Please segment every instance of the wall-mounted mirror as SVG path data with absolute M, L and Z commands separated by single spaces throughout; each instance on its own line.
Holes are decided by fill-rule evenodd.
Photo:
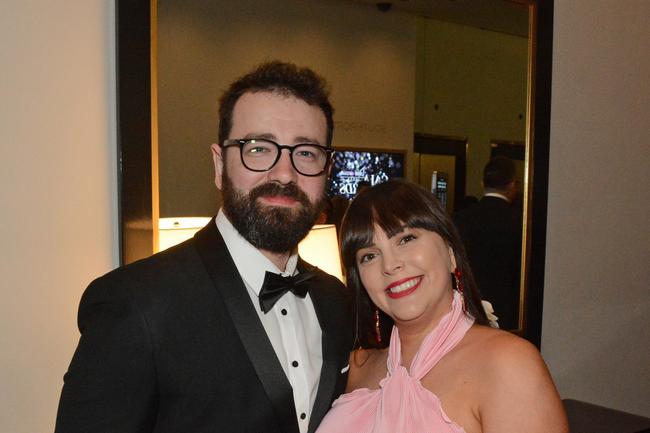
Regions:
M 552 3 L 521 2 L 494 0 L 490 2 L 448 1 L 397 2 L 387 13 L 364 1 L 322 0 L 214 1 L 182 0 L 118 1 L 118 123 L 119 127 L 121 246 L 124 263 L 149 255 L 154 248 L 157 217 L 208 216 L 216 212 L 220 199 L 213 182 L 209 145 L 216 139 L 217 98 L 232 80 L 263 60 L 277 58 L 313 67 L 330 81 L 335 112 L 334 147 L 406 149 L 409 179 L 431 179 L 422 170 L 423 151 L 414 148 L 414 134 L 465 137 L 465 194 L 480 194 L 480 170 L 489 157 L 491 141 L 524 142 L 525 148 L 521 169 L 523 190 L 522 267 L 517 324 L 512 329 L 539 345 L 545 238 Z M 479 130 L 477 123 L 494 124 L 499 115 L 505 119 L 499 130 Z M 478 89 L 488 88 L 481 97 L 488 109 L 478 103 Z M 514 27 L 490 28 L 501 20 Z M 451 82 L 464 70 L 468 72 L 461 82 Z M 443 63 L 452 57 L 457 63 Z

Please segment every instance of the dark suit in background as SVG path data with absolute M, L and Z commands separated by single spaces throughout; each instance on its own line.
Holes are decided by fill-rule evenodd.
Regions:
M 484 196 L 478 203 L 458 212 L 454 217 L 454 221 L 459 230 L 467 251 L 471 267 L 479 289 L 483 298 L 491 302 L 498 317 L 499 326 L 504 329 L 517 329 L 518 322 L 521 252 L 521 242 L 522 220 L 521 213 L 505 199 L 492 196 Z
M 290 433 L 299 432 L 291 387 L 268 339 L 242 280 L 213 220 L 192 239 L 176 247 L 112 272 L 94 281 L 85 292 L 79 310 L 80 342 L 65 378 L 56 427 L 56 433 L 143 432 L 172 433 L 227 432 L 265 432 Z M 308 430 L 313 432 L 334 400 L 344 389 L 347 375 L 340 372 L 347 364 L 352 342 L 352 327 L 349 321 L 346 288 L 335 278 L 316 269 L 316 275 L 310 282 L 309 292 L 322 330 L 322 349 L 323 363 L 318 391 Z M 298 269 L 303 272 L 309 265 L 299 261 Z

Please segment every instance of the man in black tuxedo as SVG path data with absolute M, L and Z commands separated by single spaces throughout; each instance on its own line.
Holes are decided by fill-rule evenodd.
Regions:
M 219 143 L 212 145 L 216 184 L 223 192 L 223 205 L 217 216 L 191 240 L 151 257 L 110 272 L 90 284 L 81 300 L 78 322 L 82 337 L 65 377 L 56 424 L 56 433 L 146 432 L 195 433 L 201 432 L 302 433 L 314 431 L 333 401 L 345 388 L 348 356 L 353 344 L 347 291 L 338 280 L 302 261 L 296 254 L 297 244 L 308 232 L 321 211 L 330 159 L 333 122 L 326 84 L 314 71 L 279 62 L 269 62 L 234 82 L 220 100 Z
M 488 162 L 484 169 L 483 177 L 484 195 L 479 202 L 456 213 L 454 220 L 466 247 L 471 267 L 479 289 L 483 298 L 491 302 L 498 318 L 499 326 L 504 329 L 514 329 L 518 327 L 519 296 L 520 280 L 522 215 L 512 203 L 516 200 L 518 192 L 514 162 L 506 157 L 495 157 Z

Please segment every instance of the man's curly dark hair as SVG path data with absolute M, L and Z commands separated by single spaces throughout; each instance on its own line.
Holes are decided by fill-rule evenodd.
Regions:
M 327 146 L 331 146 L 333 130 L 333 109 L 329 101 L 329 90 L 327 82 L 319 75 L 307 67 L 299 67 L 294 64 L 275 60 L 263 63 L 252 71 L 236 80 L 225 92 L 220 99 L 218 140 L 220 144 L 228 138 L 232 127 L 232 116 L 234 107 L 239 98 L 246 92 L 273 92 L 288 96 L 292 96 L 303 101 L 312 106 L 319 107 L 325 116 L 327 124 Z

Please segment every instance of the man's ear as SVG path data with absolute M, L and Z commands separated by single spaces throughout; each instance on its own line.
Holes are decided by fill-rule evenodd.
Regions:
M 211 145 L 211 150 L 215 172 L 215 184 L 218 189 L 222 190 L 222 184 L 223 162 L 222 154 L 223 148 L 215 143 Z

